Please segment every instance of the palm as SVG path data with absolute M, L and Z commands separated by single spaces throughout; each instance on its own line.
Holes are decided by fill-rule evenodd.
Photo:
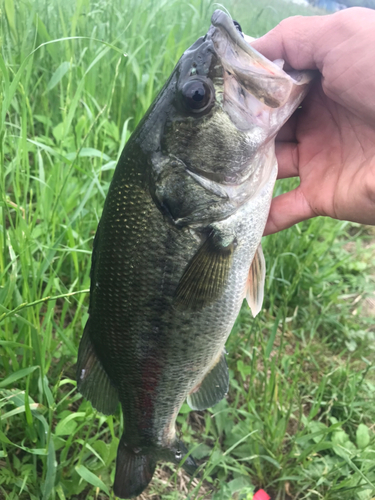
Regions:
M 362 223 L 375 224 L 375 127 L 358 118 L 354 112 L 342 106 L 326 96 L 322 89 L 320 82 L 316 82 L 302 107 L 279 134 L 277 145 L 277 153 L 279 164 L 279 178 L 300 176 L 300 185 L 296 190 L 274 199 L 266 232 L 269 233 L 281 229 L 301 220 L 318 215 L 324 215 L 340 219 L 354 220 Z

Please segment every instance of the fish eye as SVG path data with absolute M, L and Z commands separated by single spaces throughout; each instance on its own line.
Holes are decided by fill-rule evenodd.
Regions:
M 176 450 L 175 454 L 175 458 L 178 460 L 180 460 L 182 458 L 182 454 L 180 450 Z
M 207 108 L 211 101 L 211 96 L 212 92 L 208 85 L 204 82 L 200 80 L 194 79 L 186 82 L 182 88 L 182 95 L 185 106 L 187 109 L 195 113 L 201 112 Z

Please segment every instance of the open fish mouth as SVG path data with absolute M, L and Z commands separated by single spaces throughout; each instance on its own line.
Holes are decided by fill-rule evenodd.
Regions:
M 293 70 L 288 73 L 282 69 L 283 61 L 278 61 L 281 65 L 270 61 L 259 53 L 246 41 L 229 16 L 220 10 L 216 10 L 213 14 L 211 20 L 212 25 L 207 35 L 213 40 L 215 48 L 227 73 L 233 74 L 238 82 L 261 102 L 271 108 L 278 108 L 286 104 L 290 100 L 294 85 L 307 85 L 311 80 L 312 72 L 298 72 Z

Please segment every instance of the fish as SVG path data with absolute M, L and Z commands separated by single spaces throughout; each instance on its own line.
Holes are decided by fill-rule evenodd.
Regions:
M 121 403 L 124 420 L 124 429 L 117 452 L 114 492 L 119 498 L 133 498 L 141 494 L 150 482 L 159 461 L 172 462 L 192 475 L 197 474 L 197 465 L 176 432 L 176 418 L 185 399 L 193 410 L 202 410 L 214 406 L 228 394 L 229 382 L 225 344 L 245 297 L 254 316 L 261 310 L 264 292 L 265 266 L 261 240 L 269 211 L 277 170 L 274 144 L 277 132 L 298 106 L 307 92 L 313 76 L 310 72 L 284 71 L 282 61 L 271 62 L 254 50 L 244 37 L 239 26 L 224 12 L 217 10 L 213 13 L 209 31 L 184 52 L 169 78 L 126 144 L 114 173 L 94 240 L 92 253 L 89 315 L 79 347 L 77 367 L 77 388 L 98 411 L 106 415 L 114 414 Z

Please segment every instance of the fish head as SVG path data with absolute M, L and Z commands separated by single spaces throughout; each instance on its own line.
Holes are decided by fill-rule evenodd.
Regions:
M 272 140 L 280 128 L 298 106 L 305 95 L 313 76 L 313 72 L 284 71 L 281 61 L 271 62 L 255 50 L 244 38 L 237 23 L 222 11 L 216 9 L 211 20 L 211 26 L 206 35 L 200 38 L 183 54 L 170 78 L 155 103 L 151 112 L 154 118 L 143 135 L 144 139 L 154 149 L 153 162 L 155 184 L 163 192 L 159 199 L 169 195 L 177 181 L 181 183 L 182 173 L 188 173 L 201 187 L 212 193 L 212 199 L 217 202 L 217 197 L 229 199 L 228 211 L 232 210 L 254 194 L 270 176 L 271 167 L 264 167 L 264 149 L 273 147 Z M 180 189 L 183 193 L 197 191 L 188 199 L 202 198 L 191 182 L 186 181 Z M 181 207 L 173 215 L 181 220 L 192 209 Z

